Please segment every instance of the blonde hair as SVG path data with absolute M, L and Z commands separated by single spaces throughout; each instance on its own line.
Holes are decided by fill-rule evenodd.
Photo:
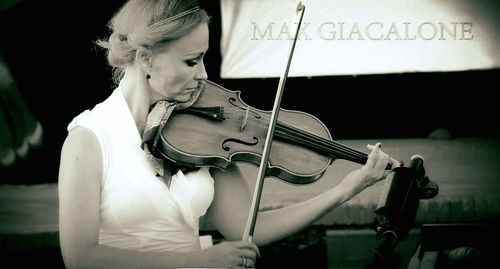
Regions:
M 142 50 L 152 52 L 165 48 L 169 43 L 184 36 L 201 23 L 208 23 L 210 18 L 203 9 L 196 9 L 195 11 L 179 17 L 178 15 L 191 9 L 198 6 L 197 0 L 129 0 L 113 17 L 108 24 L 111 34 L 106 40 L 98 40 L 96 44 L 107 50 L 107 58 L 109 65 L 113 67 L 113 79 L 116 84 L 123 76 L 127 66 L 134 62 L 138 50 Z M 168 23 L 160 23 L 163 21 L 168 21 Z M 175 20 L 168 20 L 173 17 Z

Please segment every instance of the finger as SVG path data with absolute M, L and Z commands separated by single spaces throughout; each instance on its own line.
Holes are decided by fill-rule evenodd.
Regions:
M 260 252 L 257 246 L 253 243 L 249 241 L 238 241 L 237 240 L 236 245 L 238 248 L 243 248 L 253 250 L 257 255 L 257 257 L 260 257 Z
M 384 160 L 386 159 L 385 157 L 389 158 L 388 154 L 384 152 L 381 148 L 381 144 L 379 143 L 378 142 L 376 146 L 372 151 L 372 153 L 377 155 L 377 159 L 382 158 L 380 159 Z
M 372 150 L 376 148 L 380 148 L 382 144 L 383 143 L 379 142 L 374 145 L 368 144 L 367 147 L 368 149 Z
M 253 259 L 247 259 L 247 268 L 254 268 L 255 266 L 255 260 Z
M 247 267 L 248 259 L 247 257 L 243 256 L 241 256 L 242 259 L 241 266 L 245 268 Z
M 368 158 L 366 164 L 369 167 L 374 167 L 377 161 L 377 157 L 380 147 L 381 143 L 377 143 L 376 145 L 372 145 L 368 144 L 367 146 L 370 150 L 371 148 L 371 152 L 368 156 Z
M 241 266 L 243 266 L 245 268 L 254 268 L 255 266 L 255 260 L 251 258 L 247 257 L 245 257 L 245 259 L 243 261 Z
M 383 173 L 383 177 L 381 178 L 387 178 L 390 174 L 394 172 L 393 170 L 385 170 Z
M 261 257 L 260 255 L 260 251 L 258 247 L 256 246 L 258 245 L 253 244 L 252 249 L 256 255 L 256 257 L 260 258 Z
M 239 267 L 237 268 L 254 268 L 255 266 L 255 259 L 253 259 L 247 256 L 242 256 L 244 255 L 240 256 L 239 257 L 239 262 L 238 260 L 235 264 Z
M 400 167 L 401 165 L 402 164 L 398 161 L 399 160 L 393 159 L 391 156 L 390 161 L 392 165 L 392 168 Z
M 375 148 L 374 152 L 377 156 L 376 159 L 376 163 L 375 167 L 378 168 L 385 168 L 387 165 L 390 159 L 389 155 L 379 149 L 377 151 Z
M 252 251 L 254 250 L 246 249 L 239 249 L 238 254 L 240 256 L 248 258 L 246 259 L 251 259 L 255 260 L 256 258 L 256 252 Z
M 374 168 L 379 178 L 380 179 L 384 178 L 392 171 L 390 170 L 386 170 L 387 165 L 389 161 L 389 157 L 388 155 L 384 153 L 385 154 L 379 154 L 377 161 Z
M 239 268 L 244 268 L 244 263 L 243 256 L 238 256 L 234 261 L 234 265 L 238 266 L 236 267 Z

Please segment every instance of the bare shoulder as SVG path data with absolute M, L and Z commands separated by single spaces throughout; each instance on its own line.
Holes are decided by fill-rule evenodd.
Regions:
M 59 173 L 59 181 L 63 180 L 78 179 L 82 178 L 100 180 L 102 168 L 102 159 L 100 145 L 96 136 L 91 130 L 80 126 L 70 131 L 64 142 L 61 153 L 61 157 Z
M 99 143 L 95 134 L 89 129 L 84 127 L 78 126 L 69 132 L 64 142 L 62 150 L 62 154 L 69 152 L 83 150 L 87 149 L 88 150 L 92 150 L 99 149 Z

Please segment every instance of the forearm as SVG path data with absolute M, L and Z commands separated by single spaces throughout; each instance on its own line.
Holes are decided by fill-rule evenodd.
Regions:
M 292 205 L 286 207 L 259 213 L 255 230 L 254 241 L 257 245 L 264 245 L 282 239 L 295 233 L 310 225 L 323 216 L 339 206 L 354 196 L 357 192 L 349 187 L 340 184 L 335 187 L 317 196 L 305 201 Z
M 360 168 L 351 172 L 335 187 L 311 199 L 286 207 L 259 213 L 256 224 L 253 240 L 257 245 L 264 245 L 284 238 L 310 225 L 318 219 L 385 177 L 389 156 L 380 150 L 380 143 L 377 147 L 372 146 L 372 151 L 368 157 L 367 163 Z M 230 212 L 248 212 L 250 198 L 240 182 L 242 180 L 235 180 L 239 173 L 218 173 L 219 177 L 215 181 L 220 195 L 216 195 L 212 212 L 216 226 L 226 238 L 241 238 L 246 221 L 246 217 L 241 217 Z
M 200 259 L 199 252 L 184 253 L 176 252 L 146 252 L 122 249 L 100 245 L 97 246 L 90 247 L 80 251 L 75 255 L 63 255 L 66 267 L 69 268 L 104 268 L 109 269 L 118 268 L 122 269 L 131 268 L 159 268 L 164 269 L 168 268 L 201 267 L 203 262 Z

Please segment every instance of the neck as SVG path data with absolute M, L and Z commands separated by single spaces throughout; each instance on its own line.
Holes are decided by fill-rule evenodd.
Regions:
M 147 118 L 149 112 L 150 98 L 147 82 L 140 69 L 132 67 L 128 67 L 126 71 L 124 76 L 120 83 L 120 87 L 123 94 L 125 98 L 131 113 L 140 135 L 142 136 L 143 130 L 144 130 Z

